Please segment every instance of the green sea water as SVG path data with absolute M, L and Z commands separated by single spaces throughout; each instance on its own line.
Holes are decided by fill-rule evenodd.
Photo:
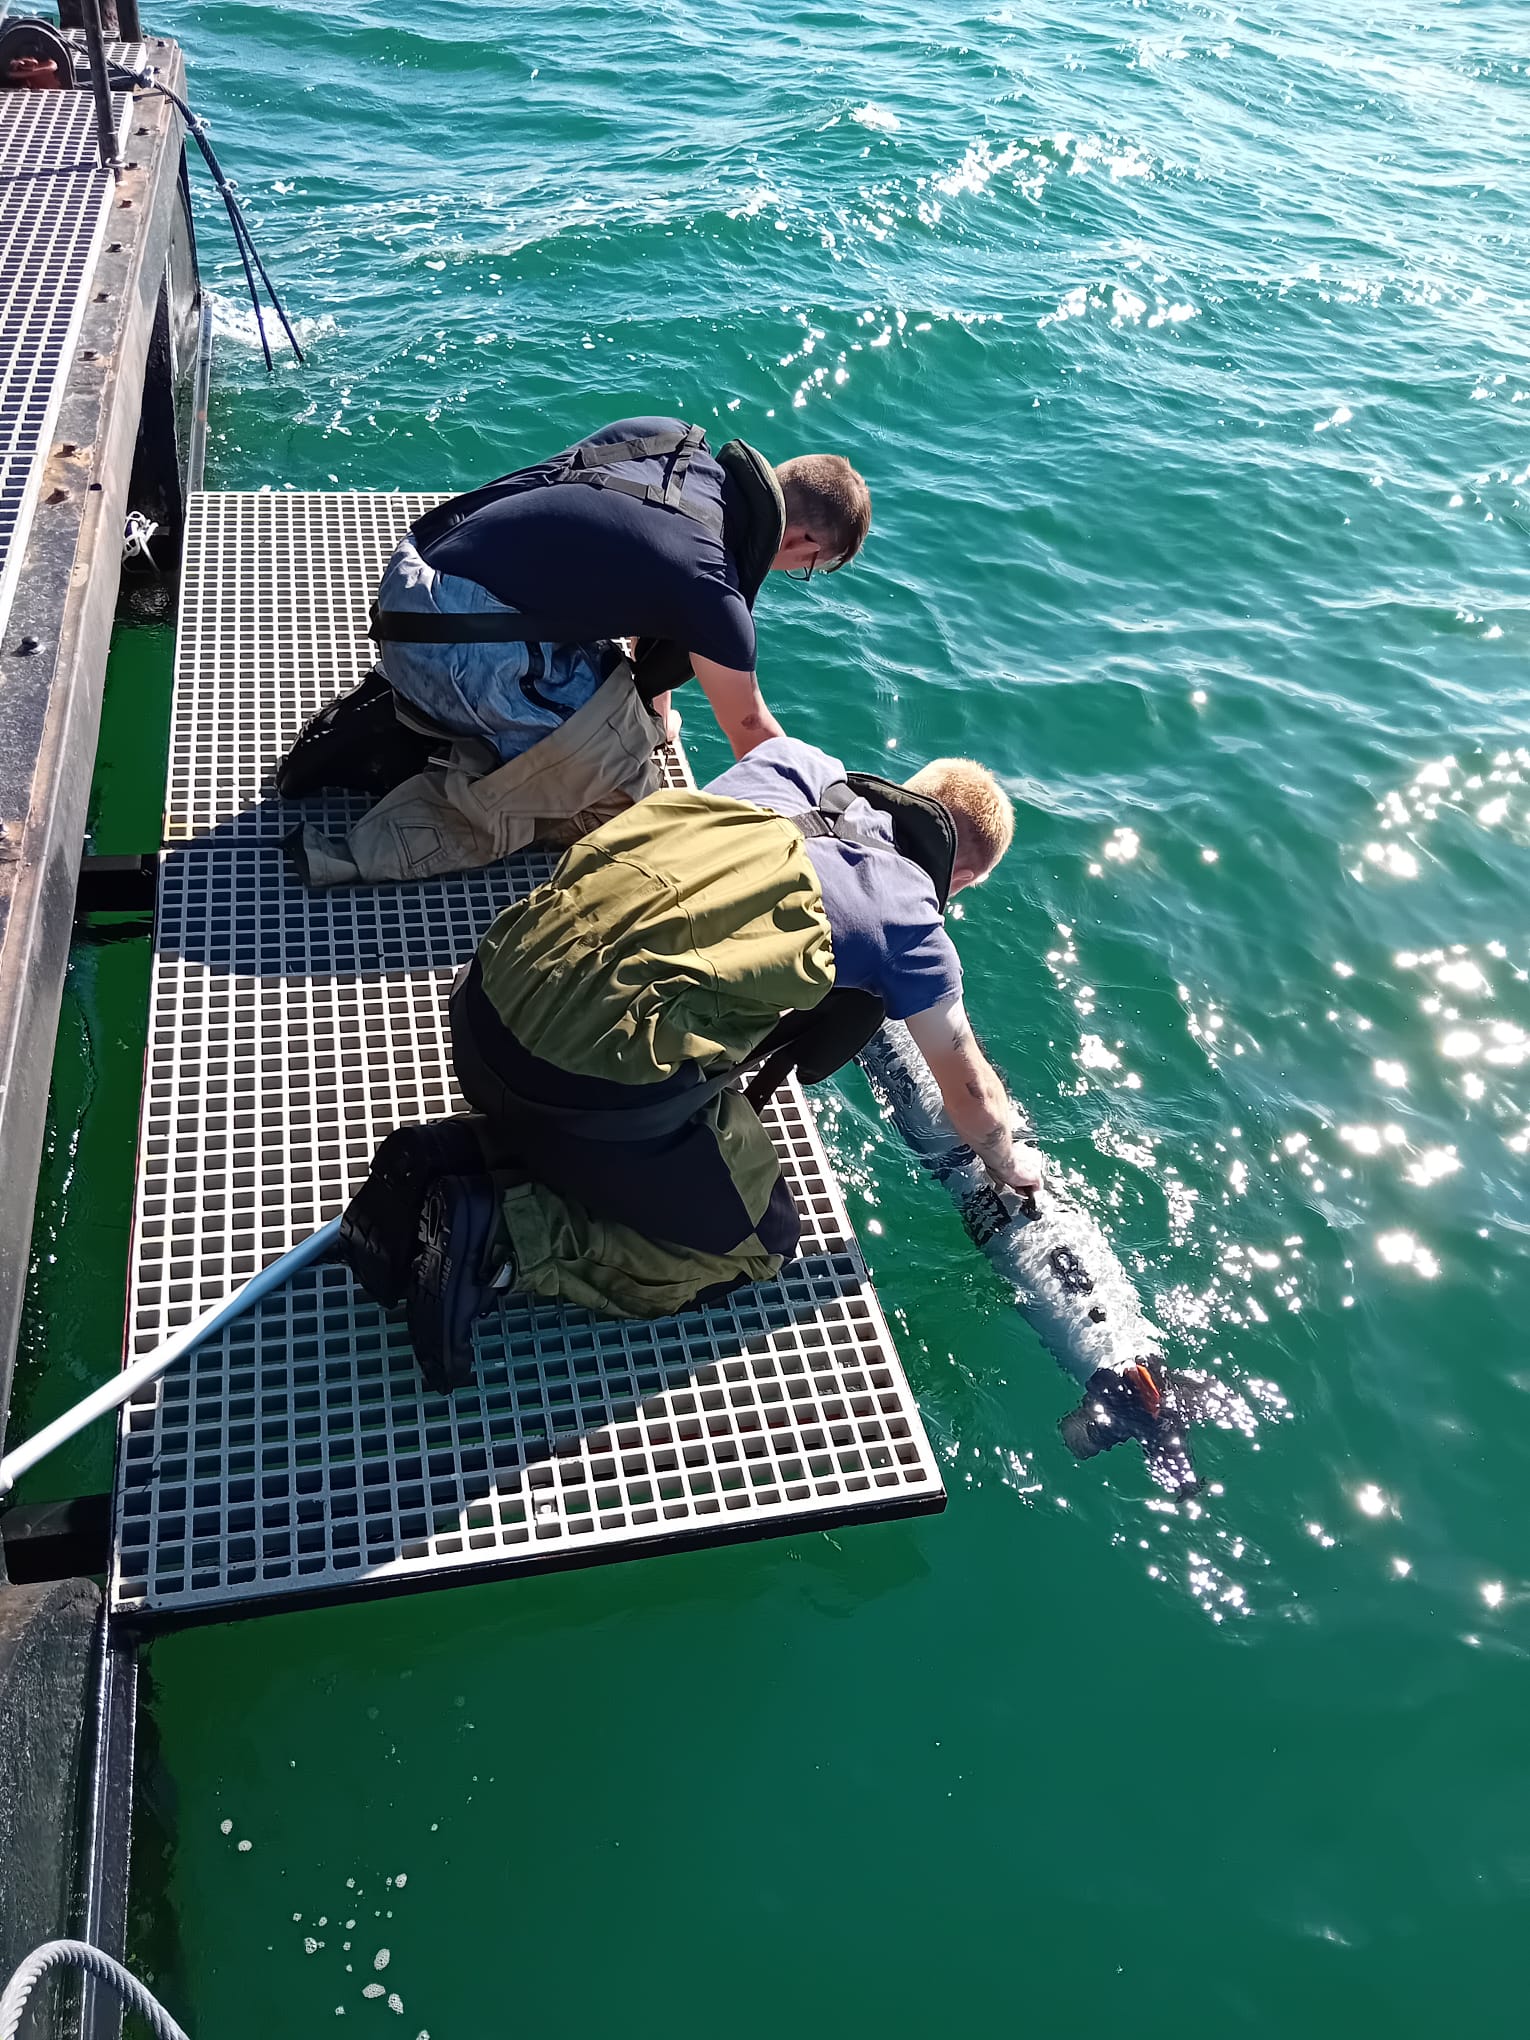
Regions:
M 209 486 L 467 486 L 634 410 L 676 411 L 769 452 L 845 451 L 871 481 L 876 529 L 851 572 L 761 599 L 762 683 L 789 728 L 873 770 L 968 750 L 999 769 L 1020 810 L 1015 852 L 958 920 L 974 1019 L 1049 1148 L 1102 1217 L 1181 1360 L 1219 1369 L 1256 1411 L 1256 1435 L 1207 1438 L 1198 1503 L 1153 1496 L 1135 1454 L 1075 1466 L 1054 1430 L 1073 1394 L 853 1079 L 833 1088 L 823 1119 L 952 1495 L 944 1517 L 185 1634 L 148 1651 L 134 1954 L 199 2040 L 363 2030 L 387 2036 L 1026 2033 L 1203 2037 L 1517 2031 L 1530 1842 L 1524 1699 L 1530 1626 L 1530 1366 L 1523 1341 L 1530 1220 L 1530 724 L 1525 493 L 1530 466 L 1523 16 L 1510 6 L 1077 0 L 1071 5 L 556 4 L 324 8 L 179 0 L 160 6 L 311 357 L 266 379 L 217 216 L 202 214 L 220 321 Z M 57 1075 L 24 1394 L 59 1404 L 116 1356 L 145 980 L 140 941 L 81 950 Z M 118 641 L 97 826 L 139 827 L 168 655 L 156 632 Z M 703 703 L 681 699 L 698 768 L 723 761 Z

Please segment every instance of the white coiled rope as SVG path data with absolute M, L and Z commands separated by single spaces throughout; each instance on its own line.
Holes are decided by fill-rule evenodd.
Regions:
M 161 2040 L 189 2040 L 187 2035 L 139 1980 L 109 1955 L 85 1942 L 60 1938 L 40 1945 L 17 1969 L 0 1997 L 0 2040 L 15 2040 L 29 1996 L 40 1980 L 51 1971 L 69 1965 L 76 1966 L 112 1986 L 127 2007 L 143 2018 Z

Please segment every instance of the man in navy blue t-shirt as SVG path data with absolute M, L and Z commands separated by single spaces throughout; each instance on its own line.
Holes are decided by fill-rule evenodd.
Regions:
M 737 757 L 780 730 L 757 685 L 753 604 L 767 573 L 776 568 L 803 578 L 844 565 L 860 550 L 870 525 L 870 492 L 841 456 L 807 454 L 775 467 L 740 440 L 711 451 L 701 428 L 667 417 L 637 417 L 603 428 L 555 457 L 437 506 L 416 521 L 389 561 L 373 613 L 380 665 L 372 679 L 315 718 L 277 772 L 280 791 L 296 797 L 329 783 L 380 792 L 415 768 L 409 741 L 363 755 L 380 707 L 391 728 L 396 701 L 450 736 L 486 744 L 501 764 L 521 757 L 589 702 L 629 648 L 636 696 L 666 724 L 670 689 L 695 675 Z M 393 777 L 388 769 L 396 755 L 410 761 Z
M 636 679 L 640 695 L 663 709 L 670 687 L 694 672 L 737 756 L 780 730 L 757 688 L 753 604 L 766 571 L 832 571 L 855 556 L 870 526 L 869 492 L 850 464 L 838 456 L 803 456 L 774 470 L 736 440 L 712 456 L 700 432 L 677 489 L 672 484 L 677 455 L 660 452 L 552 473 L 552 465 L 525 475 L 553 475 L 532 485 L 465 499 L 467 515 L 442 532 L 427 530 L 419 549 L 430 570 L 476 584 L 511 609 L 565 616 L 570 647 L 619 638 L 637 641 Z M 588 461 L 620 448 L 648 448 L 688 431 L 680 420 L 647 416 L 622 421 L 590 436 L 578 449 Z M 584 476 L 585 486 L 559 485 Z
M 904 1021 L 937 1083 L 954 1128 L 1000 1180 L 1023 1192 L 1040 1186 L 1040 1162 L 1034 1151 L 1013 1139 L 1008 1094 L 980 1048 L 965 1013 L 961 965 L 932 878 L 908 856 L 891 854 L 895 835 L 888 815 L 859 798 L 846 810 L 847 833 L 811 837 L 805 848 L 816 873 L 833 944 L 835 986 L 875 993 L 891 1019 Z M 914 775 L 907 787 L 944 803 L 955 825 L 956 846 L 948 897 L 987 877 L 1009 845 L 1013 824 L 1011 805 L 987 772 L 965 760 L 941 759 Z M 815 808 L 826 789 L 846 775 L 841 761 L 806 743 L 782 737 L 761 743 L 704 789 L 791 816 Z

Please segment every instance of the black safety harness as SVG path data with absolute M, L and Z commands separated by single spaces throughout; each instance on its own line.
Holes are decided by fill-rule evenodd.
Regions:
M 685 493 L 686 476 L 697 453 L 705 450 L 704 428 L 692 424 L 682 432 L 664 432 L 637 439 L 594 444 L 584 441 L 539 467 L 522 471 L 456 498 L 425 514 L 410 527 L 410 535 L 421 550 L 461 524 L 478 509 L 509 494 L 540 486 L 578 484 L 608 490 L 689 518 L 721 540 L 725 534 L 723 510 Z M 375 641 L 435 645 L 561 642 L 568 640 L 567 613 L 503 611 L 444 614 L 380 609 L 374 601 L 368 633 Z M 616 466 L 663 458 L 670 462 L 661 486 L 611 472 Z M 745 598 L 751 602 L 759 581 Z

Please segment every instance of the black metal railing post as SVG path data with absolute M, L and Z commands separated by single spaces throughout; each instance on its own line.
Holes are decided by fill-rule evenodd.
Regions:
M 96 113 L 98 146 L 102 165 L 111 169 L 115 179 L 120 178 L 121 169 L 109 83 L 99 0 L 80 0 L 80 15 L 86 43 Z

